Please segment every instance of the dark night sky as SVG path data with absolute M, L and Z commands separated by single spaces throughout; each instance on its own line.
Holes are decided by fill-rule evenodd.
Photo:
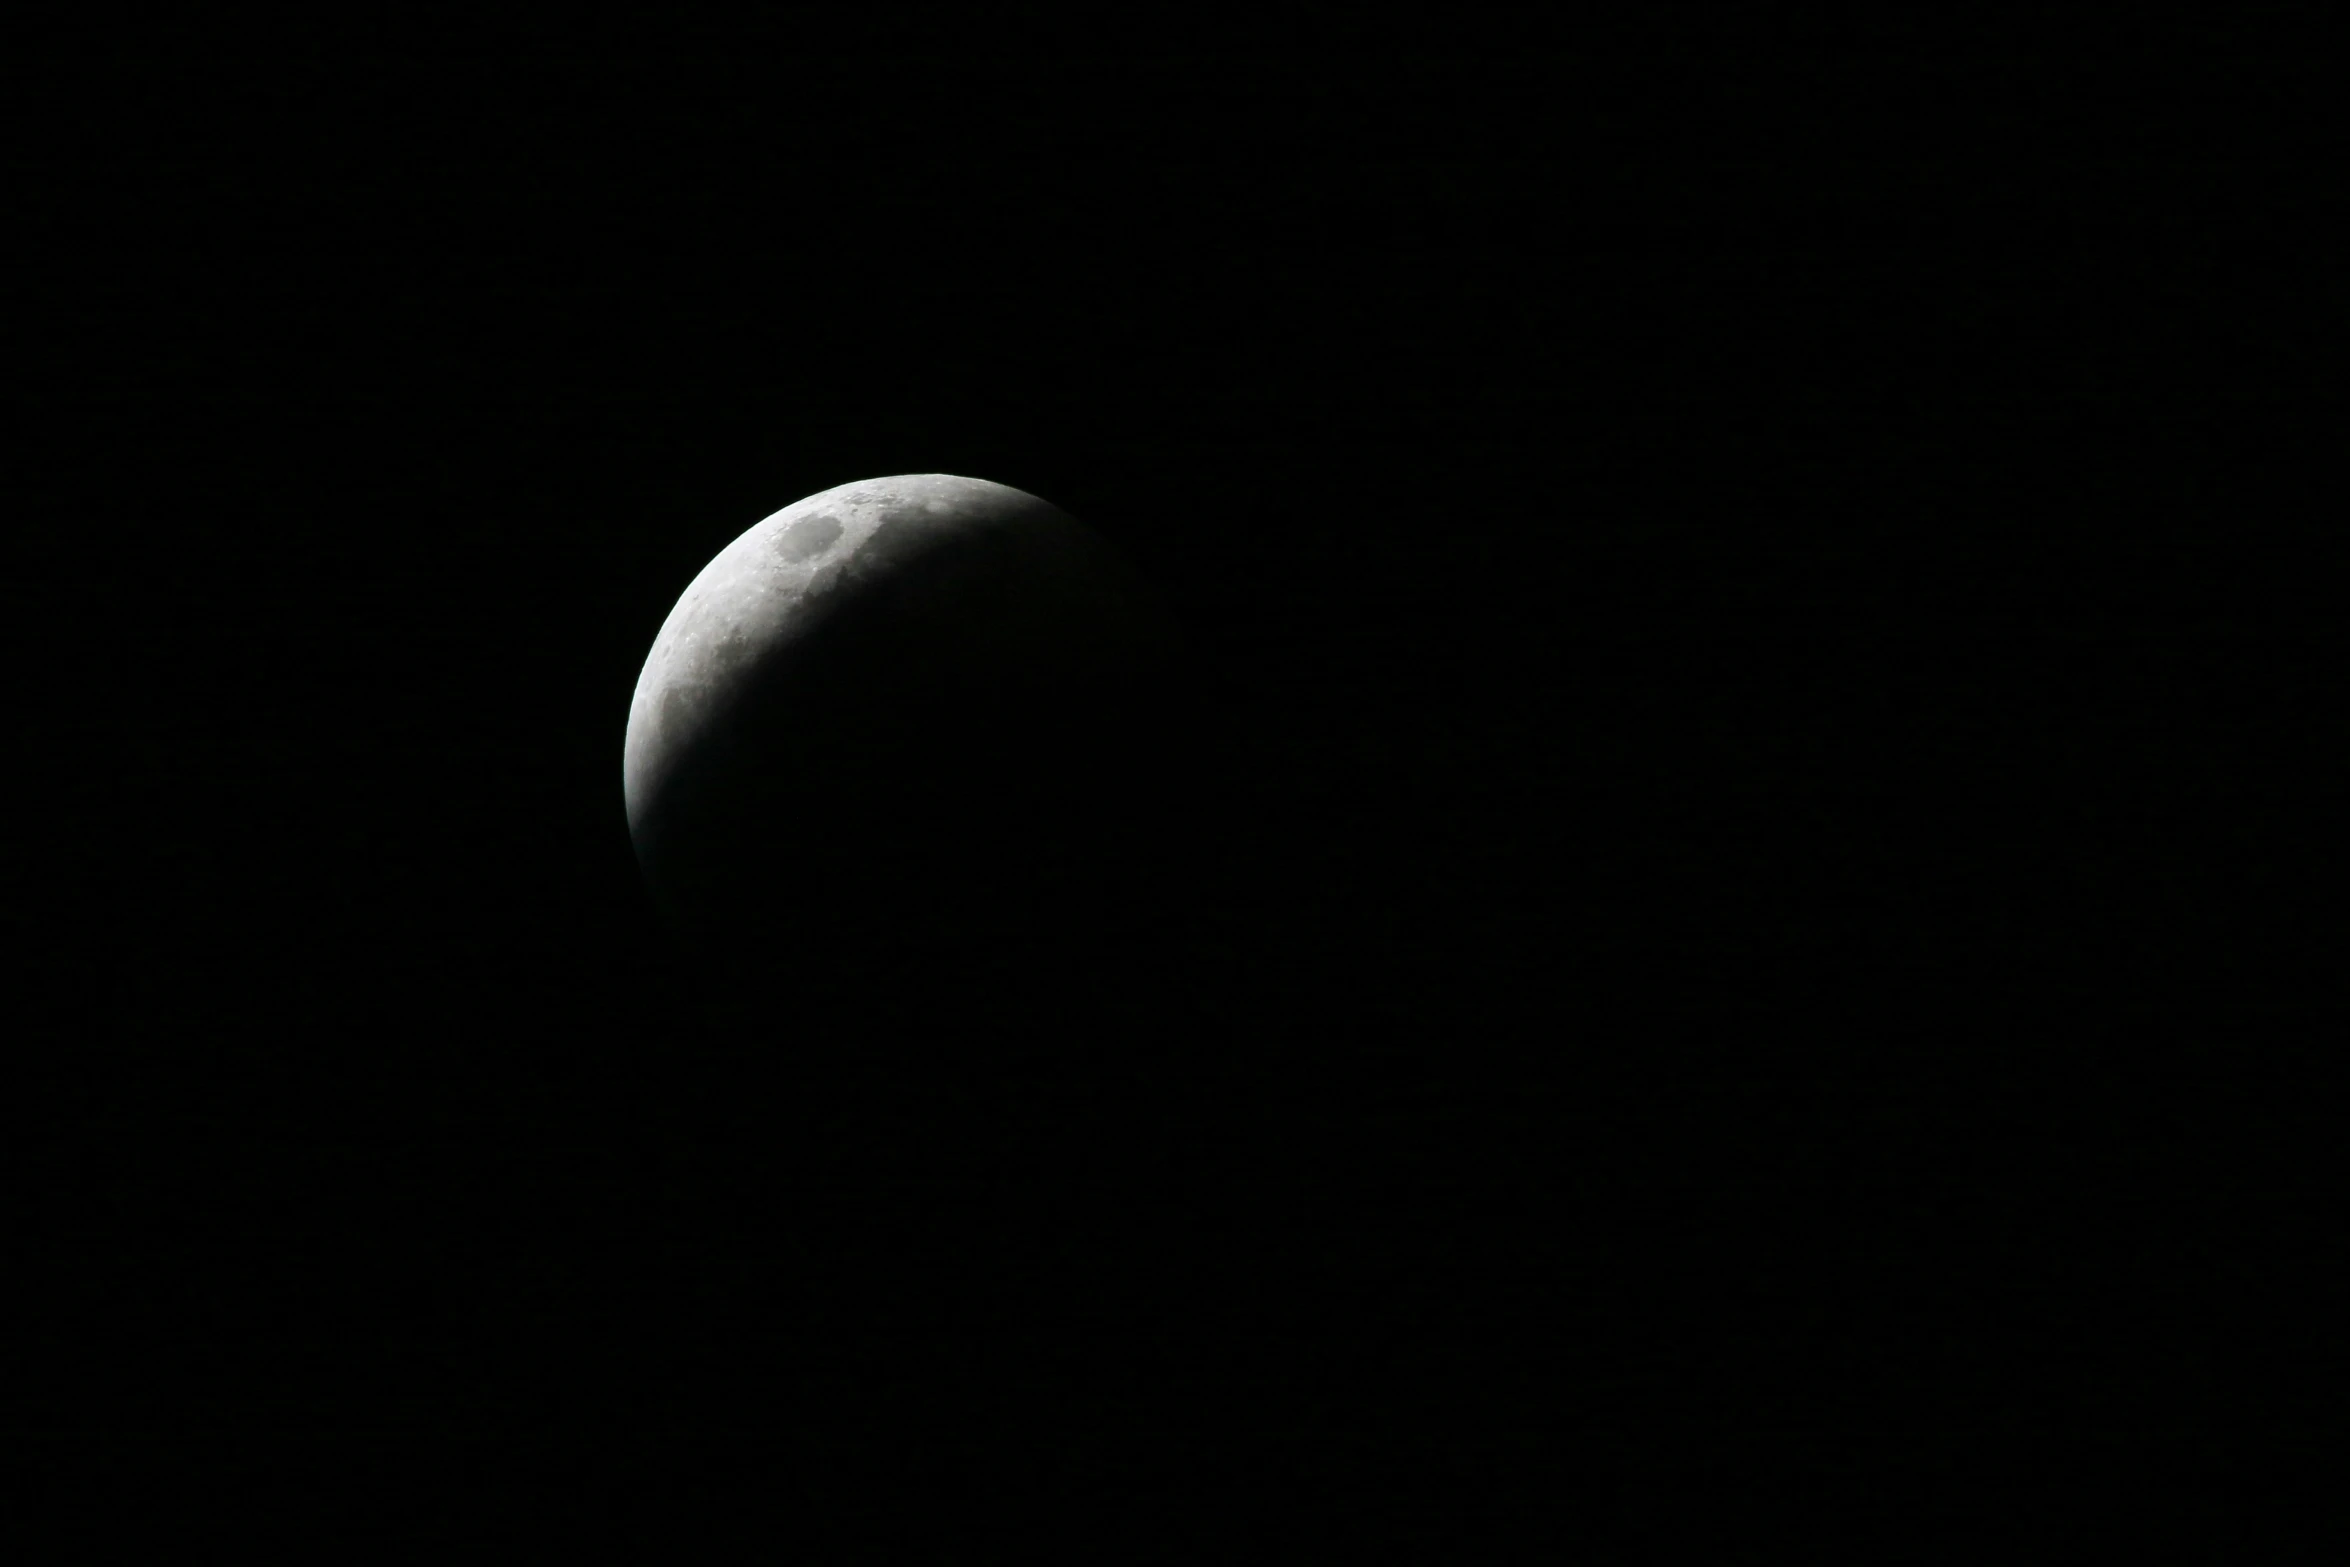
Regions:
M 2308 1055 L 2338 1007 L 2315 982 L 2311 821 L 2331 780 L 2313 718 L 2335 631 L 2304 608 L 2321 517 L 2295 458 L 2322 402 L 2305 299 L 2339 200 L 2302 157 L 2300 55 L 2240 39 L 2148 56 L 1944 37 L 1734 37 L 1602 27 L 1588 39 L 1067 42 L 1028 22 L 999 37 L 631 36 L 617 20 L 562 37 L 116 41 L 25 72 L 32 135 L 9 156 L 33 319 L 13 427 L 33 433 L 4 584 L 20 650 L 13 923 L 11 1343 L 33 1374 L 0 1412 L 25 1476 L 200 1463 L 224 1499 L 300 1493 L 330 1522 L 411 1459 L 496 1516 L 486 1540 L 575 1532 L 673 1560 L 680 1540 L 1025 1540 L 1100 1507 L 1180 1561 L 1261 1539 L 1292 1559 L 1359 1526 L 1609 1543 L 1621 1560 L 1751 1520 L 2046 1545 L 2020 1505 L 2106 1475 L 2193 1514 L 2202 1481 L 2249 1461 L 2211 1431 L 2291 1424 L 2288 1231 L 2315 1171 Z M 635 671 L 676 594 L 727 539 L 789 501 L 852 478 L 926 470 L 997 478 L 1070 509 L 1136 558 L 1190 626 L 1221 725 L 1215 785 L 1104 804 L 1210 879 L 1122 1004 L 1212 1084 L 1112 1160 L 824 1162 L 774 1134 L 775 1069 L 709 1039 L 642 897 L 620 812 L 619 747 Z M 937 1001 L 917 1013 L 986 1051 L 1003 1028 Z M 788 962 L 776 979 L 776 1051 L 793 1048 Z M 2212 1279 L 2279 1313 L 2247 1331 Z

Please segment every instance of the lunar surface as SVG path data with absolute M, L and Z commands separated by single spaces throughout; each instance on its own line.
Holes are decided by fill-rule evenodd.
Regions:
M 657 635 L 635 690 L 625 739 L 624 790 L 629 830 L 651 894 L 723 1025 L 766 1037 L 857 1034 L 873 1052 L 952 1029 L 1051 1028 L 1058 1009 L 1156 940 L 1151 919 L 1174 904 L 1168 813 L 1181 811 L 1199 740 L 1183 695 L 1184 644 L 1173 619 L 1101 538 L 1041 498 L 981 479 L 926 473 L 845 483 L 781 509 L 729 543 L 688 586 Z

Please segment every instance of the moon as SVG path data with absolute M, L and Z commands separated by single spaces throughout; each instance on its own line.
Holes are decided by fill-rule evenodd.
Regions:
M 1104 538 L 1036 495 L 983 479 L 932 473 L 861 480 L 825 490 L 775 512 L 726 545 L 687 586 L 657 634 L 632 696 L 622 768 L 628 830 L 650 894 L 723 1026 L 770 1038 L 852 1018 L 867 1041 L 1048 1013 L 1114 968 L 1116 951 L 1151 939 L 1141 926 L 1168 905 L 1165 813 L 1180 810 L 1198 748 L 1181 625 Z

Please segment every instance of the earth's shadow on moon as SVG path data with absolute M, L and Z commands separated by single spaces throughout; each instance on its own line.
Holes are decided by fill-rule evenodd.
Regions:
M 1219 719 L 1219 686 L 1165 606 L 1143 597 L 1153 636 L 1088 642 L 1090 626 L 969 612 L 1023 591 L 1019 550 L 985 531 L 946 535 L 867 563 L 862 585 L 837 594 L 785 656 L 754 657 L 737 677 L 706 743 L 682 749 L 633 825 L 647 884 L 708 1041 L 699 1097 L 760 1126 L 775 1153 L 908 1175 L 1086 1159 L 1145 1160 L 1191 1139 L 1222 1102 L 1229 1043 L 1195 1006 L 1208 910 L 1227 904 L 1226 825 L 1236 753 Z M 1070 644 L 1043 661 L 1024 654 L 1015 671 L 972 642 L 974 618 L 1044 642 L 1060 629 Z M 839 539 L 839 522 L 819 511 L 777 530 L 780 551 L 819 558 Z

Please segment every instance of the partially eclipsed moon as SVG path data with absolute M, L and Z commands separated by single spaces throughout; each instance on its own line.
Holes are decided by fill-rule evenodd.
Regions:
M 624 749 L 624 792 L 629 830 L 650 888 L 667 921 L 715 974 L 802 993 L 844 973 L 868 980 L 898 958 L 909 973 L 1002 973 L 1018 948 L 1049 969 L 1056 948 L 1074 952 L 1129 899 L 1148 901 L 1131 878 L 1186 743 L 1167 701 L 1180 663 L 1175 625 L 1103 539 L 1037 496 L 980 479 L 925 473 L 847 483 L 787 506 L 735 538 L 693 579 L 659 630 L 634 691 Z

